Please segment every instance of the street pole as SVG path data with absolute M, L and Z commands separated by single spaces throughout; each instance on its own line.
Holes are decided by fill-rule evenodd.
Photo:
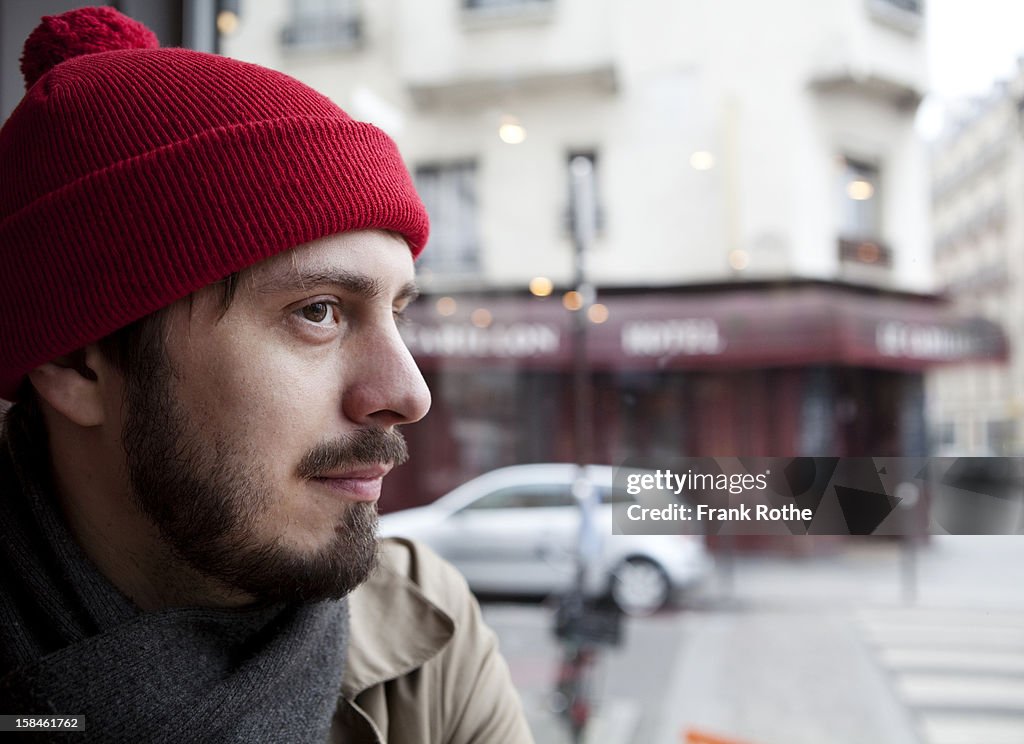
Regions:
M 574 288 L 578 295 L 578 306 L 574 309 L 567 303 L 573 315 L 572 340 L 574 407 L 574 448 L 576 471 L 572 492 L 580 507 L 580 522 L 576 552 L 577 566 L 574 589 L 564 598 L 561 610 L 567 623 L 567 657 L 573 683 L 567 704 L 567 712 L 574 744 L 583 742 L 590 711 L 588 667 L 593 664 L 594 648 L 585 631 L 588 614 L 585 590 L 589 574 L 599 555 L 600 541 L 595 522 L 597 492 L 587 478 L 586 469 L 592 458 L 592 397 L 589 362 L 587 353 L 588 311 L 593 302 L 594 288 L 588 283 L 587 258 L 596 228 L 596 207 L 594 195 L 593 164 L 587 157 L 577 156 L 570 163 L 572 189 L 571 220 L 574 251 Z
M 577 469 L 574 490 L 581 506 L 581 520 L 577 551 L 577 578 L 576 587 L 582 597 L 588 571 L 599 553 L 600 542 L 595 523 L 597 493 L 586 477 L 586 467 L 592 460 L 593 402 L 587 346 L 588 324 L 588 311 L 594 301 L 595 290 L 588 280 L 587 260 L 596 230 L 596 205 L 593 164 L 589 158 L 577 155 L 570 163 L 573 199 L 572 204 L 572 232 L 574 248 L 574 287 L 581 300 L 580 307 L 574 311 L 573 336 L 574 428 L 575 456 Z

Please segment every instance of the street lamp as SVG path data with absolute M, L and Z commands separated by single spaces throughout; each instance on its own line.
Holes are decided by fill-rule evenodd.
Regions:
M 600 539 L 595 526 L 596 492 L 587 479 L 585 468 L 592 460 L 592 396 L 589 363 L 587 353 L 588 311 L 595 298 L 595 291 L 588 277 L 587 259 L 596 231 L 597 210 L 596 206 L 593 163 L 588 157 L 576 156 L 569 162 L 572 182 L 572 231 L 574 247 L 574 288 L 571 306 L 567 301 L 566 307 L 573 309 L 573 362 L 575 402 L 574 435 L 577 472 L 574 490 L 581 506 L 581 520 L 578 548 L 577 589 L 582 593 L 586 576 L 590 566 L 600 553 Z

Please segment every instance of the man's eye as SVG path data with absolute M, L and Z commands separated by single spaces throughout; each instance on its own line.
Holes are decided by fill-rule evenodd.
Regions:
M 335 319 L 332 305 L 327 302 L 315 302 L 301 308 L 299 312 L 305 320 L 317 325 L 326 327 L 333 324 Z

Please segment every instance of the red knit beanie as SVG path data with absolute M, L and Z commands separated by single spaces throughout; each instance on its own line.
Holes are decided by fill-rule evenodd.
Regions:
M 29 91 L 0 131 L 0 398 L 12 399 L 23 376 L 38 365 L 75 350 L 232 273 L 295 246 L 338 232 L 378 228 L 402 234 L 416 258 L 427 240 L 428 219 L 393 141 L 375 126 L 353 120 L 330 100 L 289 76 L 255 65 L 186 49 L 158 48 L 154 34 L 111 8 L 84 8 L 45 19 L 26 41 L 22 64 Z

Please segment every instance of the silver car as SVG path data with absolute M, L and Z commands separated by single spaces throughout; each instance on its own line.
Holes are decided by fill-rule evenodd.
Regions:
M 474 592 L 510 594 L 546 594 L 566 591 L 574 582 L 582 510 L 572 488 L 578 472 L 573 464 L 528 464 L 493 470 L 465 483 L 432 504 L 381 516 L 381 536 L 404 536 L 425 542 L 461 570 Z M 595 529 L 594 564 L 585 581 L 589 596 L 609 595 L 622 610 L 630 614 L 647 614 L 664 606 L 676 591 L 691 587 L 707 575 L 712 565 L 701 537 L 685 535 L 612 535 L 612 467 L 588 466 L 585 476 L 601 501 L 594 514 Z

